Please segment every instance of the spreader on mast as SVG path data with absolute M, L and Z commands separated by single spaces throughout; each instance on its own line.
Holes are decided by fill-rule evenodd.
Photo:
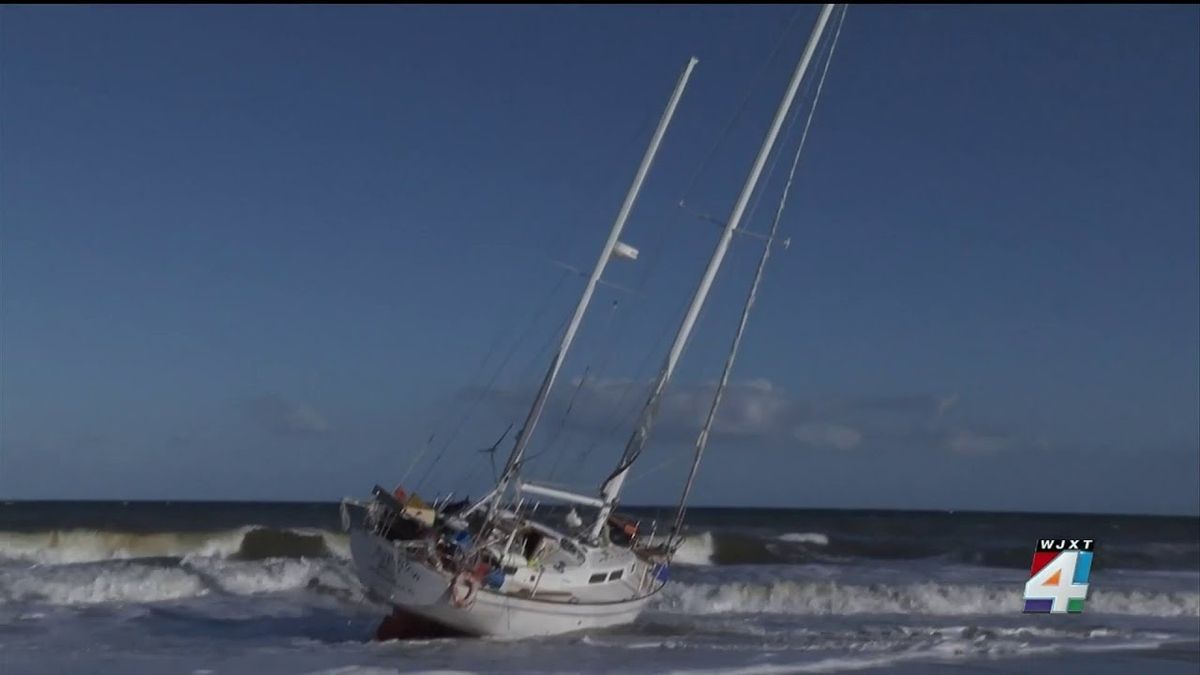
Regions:
M 724 225 L 724 230 L 694 294 L 620 461 L 597 493 L 582 494 L 524 480 L 527 447 L 595 291 L 611 258 L 637 259 L 639 251 L 620 242 L 621 233 L 696 62 L 693 58 L 682 72 L 595 265 L 567 325 L 503 469 L 490 493 L 467 508 L 464 501 L 427 507 L 422 502 L 376 486 L 369 501 L 342 500 L 342 526 L 349 534 L 350 551 L 358 578 L 373 596 L 388 601 L 397 620 L 427 622 L 456 633 L 514 638 L 543 636 L 626 625 L 634 621 L 668 583 L 666 572 L 677 542 L 673 535 L 666 547 L 655 541 L 656 526 L 648 536 L 639 536 L 639 522 L 611 516 L 627 474 L 646 444 L 664 392 L 685 349 L 734 234 L 738 230 L 784 126 L 797 117 L 797 94 L 831 20 L 832 4 L 819 11 L 816 24 L 743 187 Z M 739 341 L 766 261 L 763 257 L 735 339 Z M 540 498 L 572 504 L 569 512 L 537 509 Z M 597 523 L 585 522 L 573 507 L 596 509 Z M 717 394 L 727 382 L 737 348 L 735 341 Z M 714 401 L 704 430 L 708 432 L 720 401 Z M 693 477 L 704 447 L 701 439 L 692 466 Z
M 822 8 L 803 53 L 741 192 L 735 204 L 708 265 L 694 295 L 633 432 L 617 466 L 605 481 L 601 489 L 604 504 L 590 532 L 591 540 L 598 539 L 616 503 L 630 468 L 643 449 L 652 428 L 663 393 L 682 354 L 717 273 L 723 262 L 733 234 L 739 225 L 790 110 L 835 5 L 826 3 Z
M 649 144 L 595 266 L 587 282 L 558 348 L 543 379 L 533 403 L 517 436 L 512 450 L 494 490 L 490 493 L 489 522 L 494 515 L 497 506 L 503 499 L 513 476 L 519 469 L 527 446 L 546 404 L 549 395 L 589 304 L 595 289 L 608 263 L 614 255 L 628 259 L 636 259 L 636 249 L 618 241 L 680 100 L 698 60 L 693 57 L 688 62 L 678 81 Z
M 778 235 L 779 227 L 809 130 L 844 19 L 847 7 L 843 7 L 831 44 L 798 145 L 769 230 L 764 248 L 760 256 L 752 283 L 746 297 L 735 334 L 705 420 L 695 442 L 693 460 L 684 486 L 668 540 L 670 550 L 674 550 L 678 544 L 689 496 L 714 423 L 730 378 L 757 295 L 772 248 Z

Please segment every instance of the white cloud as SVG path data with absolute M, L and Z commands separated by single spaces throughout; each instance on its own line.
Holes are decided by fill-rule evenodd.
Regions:
M 882 394 L 796 398 L 768 378 L 731 382 L 726 389 L 713 431 L 713 443 L 730 442 L 745 447 L 822 449 L 839 451 L 876 450 L 927 452 L 932 448 L 967 455 L 989 454 L 1011 449 L 1015 442 L 1011 436 L 977 431 L 963 424 L 959 394 Z M 646 397 L 650 382 L 627 379 L 588 379 L 577 393 L 581 381 L 577 378 L 554 395 L 545 419 L 562 419 L 568 399 L 575 398 L 567 424 L 577 432 L 619 442 L 624 424 L 633 425 L 633 414 Z M 672 385 L 662 399 L 652 438 L 658 443 L 689 443 L 694 440 L 708 412 L 717 382 Z M 529 392 L 495 391 L 487 396 L 510 419 L 520 418 L 533 395 Z
M 290 401 L 279 395 L 271 394 L 252 399 L 244 405 L 245 411 L 254 423 L 278 435 L 287 436 L 315 436 L 327 434 L 332 431 L 332 427 L 325 417 L 312 407 L 304 403 Z
M 286 413 L 283 419 L 283 427 L 294 432 L 310 434 L 322 434 L 331 431 L 331 427 L 325 418 L 313 408 L 304 404 L 294 404 Z
M 937 402 L 936 415 L 939 418 L 943 417 L 946 413 L 958 403 L 959 399 L 959 394 L 955 393 L 950 395 L 939 398 Z
M 1009 447 L 1010 443 L 1008 438 L 997 435 L 984 434 L 964 429 L 960 429 L 950 433 L 946 442 L 947 448 L 955 453 L 975 455 L 982 454 L 989 454 L 1002 451 Z
M 817 447 L 830 447 L 837 450 L 851 450 L 856 448 L 861 444 L 863 437 L 862 433 L 850 427 L 835 424 L 813 423 L 805 423 L 794 428 L 792 432 L 793 438 L 802 444 Z

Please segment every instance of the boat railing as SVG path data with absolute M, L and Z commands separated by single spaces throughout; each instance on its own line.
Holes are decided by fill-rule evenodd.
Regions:
M 396 523 L 400 516 L 400 512 L 383 503 L 377 497 L 367 501 L 363 501 L 347 497 L 343 499 L 340 505 L 341 521 L 344 532 L 349 532 L 354 524 L 355 518 L 350 509 L 359 509 L 362 513 L 358 518 L 362 528 L 375 534 L 382 534 L 388 532 Z
M 599 498 L 549 486 L 525 482 L 520 482 L 517 487 L 520 492 L 546 497 L 572 503 L 598 508 L 603 506 L 604 502 Z
M 366 512 L 368 504 L 354 498 L 346 497 L 341 500 L 339 508 L 343 531 L 349 532 L 353 522 L 353 518 L 350 512 L 350 508 L 359 508 Z

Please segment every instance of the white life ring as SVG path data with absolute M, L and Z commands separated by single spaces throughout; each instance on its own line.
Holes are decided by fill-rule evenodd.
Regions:
M 466 572 L 460 572 L 452 579 L 450 587 L 450 597 L 454 606 L 458 608 L 466 608 L 471 606 L 474 602 L 479 589 L 480 583 L 478 579 Z

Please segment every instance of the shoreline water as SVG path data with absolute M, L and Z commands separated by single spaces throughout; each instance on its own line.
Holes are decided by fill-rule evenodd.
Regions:
M 690 530 L 666 591 L 634 625 L 608 631 L 513 643 L 474 639 L 375 644 L 369 640 L 386 608 L 365 596 L 354 575 L 333 503 L 171 503 L 27 502 L 0 507 L 0 648 L 8 672 L 238 673 L 531 672 L 574 672 L 787 673 L 852 671 L 878 673 L 1020 672 L 1046 666 L 1074 672 L 1195 672 L 1200 656 L 1200 518 L 1137 516 L 1109 518 L 1014 514 L 698 508 L 689 512 Z M 1061 535 L 1097 538 L 1096 568 L 1083 615 L 1023 615 L 1021 595 L 1036 538 Z M 630 510 L 644 518 L 666 509 Z

